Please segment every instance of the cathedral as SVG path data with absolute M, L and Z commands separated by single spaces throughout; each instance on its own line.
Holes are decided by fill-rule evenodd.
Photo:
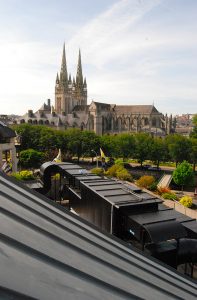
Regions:
M 83 75 L 82 69 L 81 52 L 79 51 L 76 76 L 72 78 L 70 73 L 68 77 L 66 57 L 65 46 L 64 44 L 63 49 L 60 72 L 57 74 L 55 84 L 55 103 L 53 107 L 49 98 L 46 104 L 45 102 L 37 112 L 30 110 L 24 115 L 20 117 L 16 120 L 16 123 L 40 124 L 54 127 L 58 129 L 76 128 L 93 131 L 98 135 L 109 134 L 114 134 L 126 132 L 147 132 L 153 135 L 159 136 L 163 136 L 175 131 L 175 123 L 171 116 L 164 115 L 157 110 L 154 105 L 122 105 L 110 104 L 93 101 L 88 105 L 87 102 L 87 86 L 86 79 Z

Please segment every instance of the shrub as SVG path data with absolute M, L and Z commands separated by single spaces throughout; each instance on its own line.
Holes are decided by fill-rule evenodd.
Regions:
M 117 164 L 116 164 L 114 165 L 107 170 L 104 174 L 107 176 L 114 177 L 116 177 L 121 180 L 125 180 L 132 181 L 132 177 L 128 171 L 120 164 L 121 165 Z
M 118 179 L 126 181 L 132 181 L 132 177 L 126 169 L 121 170 L 117 171 L 116 175 Z
M 28 181 L 26 180 L 31 180 L 35 179 L 35 176 L 34 176 L 32 171 L 24 170 L 24 171 L 13 173 L 12 172 L 12 176 L 18 180 L 23 180 Z
M 34 168 L 38 167 L 44 162 L 45 154 L 36 150 L 32 149 L 28 149 L 20 152 L 20 156 L 19 161 L 21 166 L 27 168 Z
M 160 187 L 157 188 L 157 191 L 159 195 L 161 195 L 165 193 L 171 193 L 171 190 L 169 188 L 160 186 Z
M 115 164 L 124 166 L 125 161 L 122 160 L 124 159 L 119 159 L 121 158 L 115 160 Z
M 91 173 L 96 174 L 94 175 L 102 176 L 104 172 L 103 169 L 104 168 L 93 168 L 92 170 L 91 168 Z
M 114 165 L 108 169 L 105 173 L 106 176 L 115 177 L 116 177 L 118 171 L 124 170 L 124 167 L 122 165 L 116 164 Z
M 60 175 L 61 174 L 57 173 L 55 174 L 51 177 L 51 178 L 55 180 L 60 180 Z
M 148 188 L 155 182 L 155 178 L 152 176 L 145 175 L 141 177 L 136 181 L 136 184 L 141 187 Z
M 189 208 L 192 207 L 193 203 L 193 201 L 191 197 L 189 196 L 184 196 L 180 199 L 180 203 L 184 206 Z
M 170 193 L 163 193 L 162 196 L 164 199 L 175 200 L 177 200 L 177 195 L 173 193 L 169 192 Z
M 149 190 L 152 191 L 157 191 L 157 182 L 156 181 L 154 182 L 149 186 Z

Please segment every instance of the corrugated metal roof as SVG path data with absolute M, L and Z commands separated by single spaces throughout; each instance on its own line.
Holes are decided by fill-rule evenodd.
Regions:
M 1 284 L 0 291 L 0 297 L 7 297 L 7 299 L 67 299 L 87 299 L 111 299 L 115 300 L 122 299 L 197 299 L 196 284 L 191 280 L 154 260 L 143 255 L 114 237 L 99 230 L 45 197 L 30 190 L 19 183 L 2 174 L 0 174 L 0 198 L 2 215 L 0 219 L 1 237 L 1 250 L 0 254 L 1 268 L 0 280 Z

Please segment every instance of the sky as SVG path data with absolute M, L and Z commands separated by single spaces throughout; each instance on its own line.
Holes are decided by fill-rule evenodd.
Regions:
M 36 112 L 49 97 L 54 105 L 54 95 L 56 75 L 60 68 L 63 44 L 65 41 L 68 72 L 73 76 L 76 75 L 78 52 L 81 48 L 83 72 L 87 79 L 88 91 L 88 105 L 92 100 L 100 102 L 125 105 L 152 104 L 162 113 L 173 114 L 197 113 L 197 0 L 191 0 L 57 0 L 0 0 L 0 114 L 12 114 L 23 115 L 30 109 Z

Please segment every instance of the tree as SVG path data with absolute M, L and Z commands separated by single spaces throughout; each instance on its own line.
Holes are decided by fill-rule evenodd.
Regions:
M 150 159 L 156 163 L 158 169 L 160 161 L 165 161 L 166 158 L 168 153 L 166 145 L 164 140 L 158 137 L 155 137 L 153 140 L 153 141 L 150 154 Z
M 190 158 L 191 156 L 191 162 L 193 165 L 193 171 L 195 171 L 195 167 L 197 162 L 197 138 L 192 138 L 194 137 L 190 138 L 191 144 L 191 153 Z
M 29 150 L 24 150 L 20 152 L 20 156 L 19 161 L 22 167 L 29 168 L 35 168 L 40 167 L 40 165 L 44 162 L 45 154 L 36 150 L 32 149 L 27 149 Z
M 183 187 L 188 184 L 192 184 L 194 181 L 194 173 L 192 167 L 187 161 L 182 161 L 184 162 L 180 163 L 174 171 L 173 174 L 173 179 L 176 184 L 182 187 L 182 191 L 183 189 Z
M 106 134 L 100 137 L 100 139 L 101 147 L 104 152 L 106 156 L 111 157 L 118 157 L 117 151 L 116 148 L 115 140 L 115 136 L 111 135 L 108 135 Z
M 124 133 L 122 134 L 120 134 L 114 137 L 115 147 L 117 154 L 118 157 L 122 157 L 124 162 L 125 157 L 126 158 L 128 158 L 133 156 L 135 152 L 135 139 L 133 135 L 132 134 Z
M 197 138 L 197 114 L 195 114 L 192 119 L 192 124 L 193 122 L 194 127 L 190 135 L 190 137 Z
M 170 156 L 172 160 L 176 162 L 176 167 L 177 165 L 177 164 L 185 160 L 189 161 L 190 160 L 191 148 L 191 141 L 187 138 L 183 136 L 176 134 L 172 135 L 170 135 L 166 137 L 166 141 L 168 146 Z
M 153 138 L 149 135 L 145 133 L 139 133 L 135 135 L 135 146 L 136 144 L 135 151 L 135 157 L 140 163 L 142 167 L 142 165 L 143 161 L 149 158 L 150 158 L 151 149 L 152 149 Z
M 80 157 L 84 155 L 88 155 L 92 156 L 94 154 L 90 151 L 93 150 L 98 153 L 100 145 L 100 140 L 98 136 L 93 132 L 89 131 L 82 131 L 79 129 L 71 129 L 67 131 L 68 148 L 72 155 L 76 155 L 79 162 Z

